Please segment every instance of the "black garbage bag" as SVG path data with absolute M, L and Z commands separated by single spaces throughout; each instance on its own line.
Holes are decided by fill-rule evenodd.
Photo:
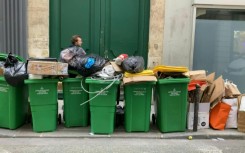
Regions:
M 24 80 L 28 78 L 28 75 L 26 71 L 26 63 L 18 61 L 18 59 L 10 53 L 6 59 L 6 61 L 4 65 L 4 77 L 7 83 L 10 85 L 15 87 L 20 86 L 24 84 Z
M 85 77 L 89 76 L 103 69 L 103 68 L 107 61 L 106 59 L 98 55 L 92 54 L 88 54 L 90 55 L 80 56 L 76 57 L 76 59 L 78 63 L 77 67 L 76 67 L 79 74 Z
M 78 60 L 80 56 L 85 56 L 86 54 L 86 52 L 82 49 L 84 48 L 76 46 L 72 46 L 70 47 L 65 49 L 60 52 L 60 57 L 59 61 L 66 63 L 68 63 L 68 71 L 69 77 L 74 78 L 78 75 L 77 69 L 78 63 L 79 65 Z
M 122 68 L 126 71 L 130 73 L 139 73 L 143 71 L 144 69 L 144 61 L 143 57 L 139 56 L 133 56 L 126 58 L 122 63 Z
M 61 51 L 60 54 L 60 61 L 65 63 L 69 63 L 67 64 L 72 67 L 76 67 L 77 65 L 77 57 L 81 56 L 85 56 L 86 54 L 86 53 L 83 49 L 83 48 L 77 46 L 73 46 L 68 48 L 67 48 Z

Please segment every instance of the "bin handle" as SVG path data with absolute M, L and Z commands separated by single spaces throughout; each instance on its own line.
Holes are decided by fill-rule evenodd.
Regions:
M 98 92 L 95 96 L 86 101 L 79 105 L 81 106 L 86 104 L 90 101 L 97 97 L 98 96 L 103 92 L 111 87 L 117 80 L 118 79 L 114 79 L 109 85 L 100 91 L 95 91 Z M 90 93 L 92 93 L 88 91 L 83 88 L 82 82 L 81 81 L 81 85 L 84 91 Z M 96 92 L 91 92 L 94 93 Z

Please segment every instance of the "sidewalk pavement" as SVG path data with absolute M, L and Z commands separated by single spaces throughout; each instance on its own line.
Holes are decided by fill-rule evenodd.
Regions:
M 37 133 L 32 131 L 32 127 L 31 124 L 27 124 L 15 130 L 4 129 L 0 129 L 0 138 L 136 138 L 143 139 L 141 138 L 148 139 L 188 139 L 189 136 L 192 136 L 193 139 L 236 139 L 245 140 L 245 133 L 239 132 L 235 129 L 226 129 L 222 131 L 210 129 L 201 129 L 196 132 L 191 131 L 179 132 L 166 133 L 162 133 L 157 129 L 155 125 L 151 125 L 150 130 L 149 132 L 130 132 L 132 133 L 125 132 L 124 128 L 122 127 L 115 128 L 115 130 L 113 134 L 109 135 L 103 135 L 91 134 L 90 131 L 90 127 L 83 127 L 67 128 L 62 124 L 57 127 L 56 131 L 50 132 Z
M 210 128 L 208 129 L 200 129 L 196 132 L 190 131 L 192 130 L 187 130 L 183 132 L 161 133 L 157 128 L 156 125 L 150 125 L 150 132 L 132 132 L 130 133 L 125 131 L 124 127 L 116 127 L 113 134 L 107 135 L 99 135 L 90 133 L 90 127 L 78 127 L 66 128 L 63 123 L 57 126 L 56 131 L 50 132 L 37 133 L 33 131 L 30 123 L 24 125 L 16 130 L 12 130 L 0 128 L 0 138 L 123 138 L 156 139 L 188 139 L 189 136 L 192 136 L 193 139 L 215 139 L 219 138 L 224 139 L 240 139 L 245 140 L 245 133 L 239 132 L 235 129 L 226 129 L 222 131 L 218 130 L 214 130 Z M 58 100 L 59 106 L 58 113 L 62 115 L 62 122 L 63 120 L 63 110 L 62 108 L 63 104 L 63 100 Z M 151 110 L 151 114 L 154 113 L 154 108 L 152 104 Z

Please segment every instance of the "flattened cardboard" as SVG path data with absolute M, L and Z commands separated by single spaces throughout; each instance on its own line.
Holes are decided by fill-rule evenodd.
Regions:
M 220 98 L 220 95 L 222 97 L 224 93 L 225 89 L 224 85 L 224 81 L 221 75 L 219 78 L 218 78 L 214 81 L 214 85 L 215 87 L 210 99 L 211 104 L 212 103 L 217 100 L 217 98 Z M 219 99 L 219 101 L 220 100 L 222 99 Z
M 199 103 L 198 120 L 198 129 L 210 128 L 209 127 L 209 117 L 210 103 L 208 102 L 204 102 L 206 103 Z M 187 117 L 188 123 L 188 129 L 193 129 L 194 113 L 194 103 L 189 103 L 189 107 L 188 118 Z
M 0 76 L 3 76 L 4 71 L 3 67 L 0 67 Z
M 207 76 L 207 82 L 211 84 L 214 82 L 215 76 L 215 72 L 212 73 Z
M 237 127 L 239 132 L 245 132 L 245 111 L 239 111 L 238 114 L 238 123 Z
M 30 74 L 47 75 L 68 75 L 68 64 L 66 63 L 55 62 L 39 61 L 29 61 L 28 64 L 27 69 L 27 73 Z
M 215 85 L 213 84 L 211 84 L 211 85 L 207 87 L 207 89 L 203 92 L 205 92 L 201 100 L 203 102 L 210 101 L 211 96 L 214 90 Z
M 204 89 L 201 88 L 201 93 L 203 90 L 203 94 L 201 96 L 201 102 L 205 102 L 210 101 L 210 99 L 214 90 L 215 86 L 213 82 L 214 82 L 215 74 L 216 73 L 211 73 L 211 74 L 207 76 L 207 81 L 209 85 L 207 87 L 203 87 Z
M 206 71 L 204 70 L 197 70 L 195 71 L 190 71 L 185 73 L 185 75 L 187 75 L 190 79 L 191 80 L 195 80 L 206 81 L 207 77 L 206 79 Z
M 68 73 L 68 65 L 69 64 L 65 63 L 58 62 L 57 65 L 57 75 L 67 75 Z
M 239 90 L 235 84 L 231 83 L 229 87 L 230 90 L 233 96 L 237 96 L 241 94 Z
M 135 77 L 130 77 L 128 78 L 124 77 L 123 80 L 124 85 L 125 84 L 129 83 L 142 82 L 156 82 L 157 80 L 155 76 L 139 76 Z
M 112 68 L 116 71 L 114 72 L 123 72 L 122 68 L 115 63 L 116 62 L 110 61 L 110 64 L 114 67 Z
M 238 96 L 238 111 L 237 124 L 237 128 L 239 132 L 245 132 L 245 111 L 240 111 L 240 106 L 242 97 L 244 97 L 245 95 L 245 94 L 241 94 L 243 95 Z
M 206 91 L 207 93 L 208 85 L 206 84 L 201 86 L 199 95 L 200 97 L 200 102 L 204 102 L 202 100 L 205 93 Z

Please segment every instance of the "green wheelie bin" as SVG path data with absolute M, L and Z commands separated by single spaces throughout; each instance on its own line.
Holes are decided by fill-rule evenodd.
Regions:
M 85 82 L 89 85 L 89 97 L 90 101 L 89 103 L 90 107 L 91 119 L 91 133 L 100 134 L 110 134 L 114 132 L 114 125 L 116 106 L 116 102 L 118 86 L 121 82 L 118 80 L 99 80 L 88 78 L 87 78 Z M 100 91 L 100 93 L 99 93 L 95 91 Z
M 4 78 L 4 77 L 1 76 L 0 79 L 0 100 L 1 98 L 0 107 L 0 111 L 2 115 L 0 115 L 0 127 L 5 128 L 11 129 L 15 129 L 23 125 L 25 122 L 28 116 L 28 101 L 27 90 L 25 85 L 17 87 L 14 87 L 8 84 L 7 83 Z
M 0 127 L 5 128 L 11 129 L 15 129 L 23 125 L 25 122 L 28 116 L 28 102 L 27 89 L 25 85 L 16 87 L 14 87 L 8 84 L 5 79 L 4 76 L 0 76 L 0 100 L 1 98 L 0 106 L 0 110 L 2 115 L 0 117 Z M 3 64 L 5 62 L 8 56 L 8 54 L 2 53 L 0 53 L 0 60 Z M 16 55 L 14 55 L 18 61 L 24 62 L 24 59 Z
M 139 132 L 145 132 L 149 131 L 150 121 L 151 104 L 152 96 L 152 90 L 156 82 L 140 82 L 138 83 L 134 83 L 126 84 L 124 85 L 125 101 L 125 130 L 128 132 L 134 132 L 132 131 Z
M 64 108 L 64 112 L 63 114 L 66 128 L 67 127 L 72 127 L 81 126 L 83 127 L 88 126 L 89 114 L 89 104 L 87 103 L 83 105 L 79 105 L 88 100 L 88 93 L 83 90 L 84 87 L 86 91 L 87 90 L 88 90 L 87 84 L 85 84 L 85 79 L 81 78 L 67 78 L 62 81 L 63 87 Z M 83 87 L 82 89 L 81 84 L 81 82 Z
M 187 87 L 189 82 L 189 78 L 172 78 L 170 79 L 159 79 L 157 82 L 156 88 L 157 92 L 157 103 L 156 122 L 158 127 L 161 132 L 178 132 L 185 131 L 186 129 L 186 120 L 187 110 L 188 98 L 187 100 L 188 94 L 188 89 Z
M 38 132 L 42 132 L 55 131 L 57 126 L 58 111 L 57 86 L 58 80 L 56 79 L 28 79 L 30 80 L 25 80 L 25 83 L 28 85 L 30 102 L 32 116 L 33 130 L 33 131 Z

